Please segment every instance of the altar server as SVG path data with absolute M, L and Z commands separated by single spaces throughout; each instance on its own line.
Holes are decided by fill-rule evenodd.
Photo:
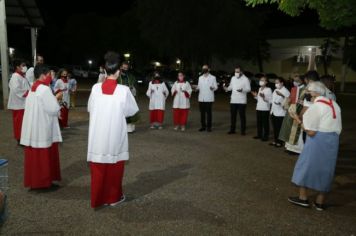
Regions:
M 105 67 L 108 77 L 103 83 L 98 83 L 93 86 L 88 103 L 88 112 L 90 113 L 89 122 L 89 130 L 88 151 L 87 160 L 90 164 L 91 176 L 91 207 L 96 208 L 105 205 L 109 205 L 114 206 L 124 201 L 125 197 L 122 190 L 122 182 L 124 171 L 124 163 L 129 159 L 127 126 L 126 117 L 132 116 L 138 112 L 138 107 L 134 98 L 130 90 L 127 86 L 117 84 L 117 79 L 119 75 L 119 57 L 116 53 L 108 52 L 105 57 L 106 62 Z
M 24 117 L 23 122 L 22 129 L 21 144 L 25 146 L 24 151 L 25 155 L 24 164 L 24 186 L 32 189 L 53 187 L 53 182 L 61 180 L 58 144 L 62 139 L 58 121 L 60 107 L 57 100 L 49 86 L 52 80 L 50 71 L 48 67 L 39 63 L 34 69 L 34 74 L 36 79 L 30 91 L 26 100 Z
M 149 103 L 150 119 L 151 129 L 157 128 L 159 129 L 163 129 L 162 125 L 164 120 L 165 104 L 167 98 L 169 94 L 169 92 L 164 82 L 160 79 L 160 75 L 156 72 L 153 79 L 149 84 L 149 86 L 147 91 L 146 94 L 149 98 L 150 99 Z
M 61 128 L 69 128 L 68 123 L 69 110 L 70 102 L 70 92 L 69 88 L 68 71 L 65 69 L 60 69 L 58 73 L 58 79 L 54 87 L 54 93 L 57 94 L 60 92 L 64 93 L 63 94 L 62 99 L 59 101 L 61 106 L 60 119 L 60 124 Z
M 28 81 L 25 77 L 25 72 L 26 74 L 27 68 L 25 62 L 21 60 L 15 60 L 13 61 L 15 71 L 12 75 L 9 84 L 9 88 L 10 90 L 8 104 L 8 109 L 12 111 L 13 119 L 13 129 L 14 137 L 19 144 L 21 135 L 21 130 L 24 112 L 25 105 L 25 101 L 30 89 L 30 85 Z
M 178 75 L 178 79 L 174 84 L 172 87 L 171 91 L 173 98 L 174 96 L 173 103 L 173 112 L 174 126 L 174 130 L 178 130 L 180 127 L 181 131 L 185 131 L 190 105 L 190 99 L 192 91 L 192 89 L 189 82 L 185 81 L 185 76 L 183 72 L 179 72 Z

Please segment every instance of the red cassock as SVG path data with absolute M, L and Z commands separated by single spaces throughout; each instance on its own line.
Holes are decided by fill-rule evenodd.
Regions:
M 164 120 L 164 116 L 165 112 L 164 110 L 151 110 L 150 113 L 150 122 L 151 124 L 156 123 L 158 123 L 162 124 Z
M 119 201 L 123 195 L 122 187 L 122 183 L 124 171 L 124 161 L 120 161 L 112 164 L 110 163 L 98 163 L 90 162 L 91 178 L 91 207 L 96 208 L 101 206 L 105 204 L 109 204 L 114 203 Z M 117 85 L 117 81 L 108 79 L 103 82 L 102 86 L 102 90 L 104 94 L 111 95 L 113 94 Z
M 60 111 L 60 115 L 61 119 L 59 119 L 59 123 L 61 128 L 65 128 L 68 127 L 68 123 L 69 109 L 64 105 L 62 105 Z
M 61 181 L 60 167 L 59 152 L 58 147 L 58 143 L 53 143 L 51 147 L 47 148 L 39 148 L 25 147 L 24 150 L 25 154 L 24 167 L 24 186 L 32 189 L 41 188 L 47 188 L 51 186 L 53 181 Z
M 185 126 L 187 124 L 187 120 L 189 111 L 189 109 L 173 109 L 173 115 L 174 125 L 177 126 Z
M 24 109 L 20 109 L 22 110 L 12 110 L 13 120 L 13 129 L 14 137 L 18 142 L 21 138 L 21 132 L 23 119 L 24 113 Z

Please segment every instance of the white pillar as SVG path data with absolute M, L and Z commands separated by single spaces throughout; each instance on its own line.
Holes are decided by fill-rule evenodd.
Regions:
M 37 50 L 37 28 L 32 28 L 31 26 L 31 40 L 32 52 L 33 64 L 35 67 L 36 62 Z
M 315 70 L 317 70 L 316 61 L 316 49 L 317 48 L 313 47 L 310 52 L 309 62 L 308 67 L 308 71 L 313 70 L 317 71 Z
M 1 58 L 2 78 L 2 82 L 3 98 L 4 108 L 5 110 L 7 106 L 8 96 L 8 90 L 9 70 L 9 59 L 8 54 L 9 56 L 7 37 L 6 13 L 5 2 L 5 0 L 0 0 L 0 48 Z

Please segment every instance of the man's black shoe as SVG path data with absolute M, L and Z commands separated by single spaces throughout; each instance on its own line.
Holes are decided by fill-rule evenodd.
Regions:
M 230 134 L 236 134 L 236 132 L 234 131 L 230 131 L 226 134 L 232 135 Z
M 201 128 L 197 131 L 201 132 L 206 131 L 206 128 Z

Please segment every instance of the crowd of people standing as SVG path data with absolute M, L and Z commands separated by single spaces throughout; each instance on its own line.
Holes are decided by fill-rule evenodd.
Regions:
M 256 100 L 256 134 L 253 138 L 264 142 L 269 141 L 271 121 L 273 129 L 273 139 L 269 144 L 277 148 L 284 147 L 290 153 L 300 154 L 294 170 L 292 181 L 299 189 L 299 196 L 287 198 L 291 203 L 304 207 L 310 207 L 307 190 L 312 189 L 319 192 L 314 204 L 317 210 L 325 210 L 325 194 L 330 191 L 335 169 L 341 129 L 341 112 L 334 93 L 330 89 L 330 77 L 326 76 L 319 78 L 317 71 L 310 71 L 303 75 L 293 75 L 293 87 L 289 90 L 283 78 L 275 79 L 273 88 L 268 86 L 269 82 L 266 76 L 262 75 L 259 80 L 259 88 L 255 90 L 251 89 L 251 84 L 240 66 L 236 66 L 234 75 L 228 84 L 224 84 L 223 89 L 230 94 L 230 128 L 227 135 L 236 135 L 237 112 L 240 119 L 240 134 L 246 137 L 246 109 L 249 93 Z M 42 57 L 38 55 L 35 67 L 28 70 L 24 61 L 14 60 L 14 71 L 9 84 L 10 92 L 8 109 L 12 110 L 14 137 L 24 148 L 25 161 L 24 186 L 32 189 L 52 187 L 61 179 L 58 142 L 62 142 L 61 129 L 69 128 L 68 116 L 70 107 L 75 107 L 75 96 L 77 89 L 77 83 L 66 69 L 60 69 L 57 73 L 46 66 Z M 137 90 L 135 79 L 130 72 L 128 62 L 120 63 L 118 54 L 110 52 L 105 55 L 105 64 L 101 67 L 98 82 L 92 88 L 88 103 L 89 121 L 89 131 L 87 160 L 91 170 L 91 206 L 95 208 L 105 205 L 114 206 L 126 200 L 122 188 L 124 164 L 129 158 L 127 132 L 135 132 L 135 123 L 140 119 L 138 106 L 136 102 Z M 203 65 L 197 84 L 190 84 L 186 79 L 183 71 L 177 72 L 177 79 L 169 91 L 158 72 L 154 73 L 152 80 L 149 84 L 146 95 L 149 100 L 149 117 L 151 129 L 163 129 L 167 97 L 171 95 L 173 99 L 172 107 L 174 130 L 186 131 L 192 93 L 197 91 L 200 114 L 200 125 L 199 132 L 213 132 L 213 104 L 215 100 L 215 92 L 218 88 L 216 77 L 210 73 L 209 65 Z

